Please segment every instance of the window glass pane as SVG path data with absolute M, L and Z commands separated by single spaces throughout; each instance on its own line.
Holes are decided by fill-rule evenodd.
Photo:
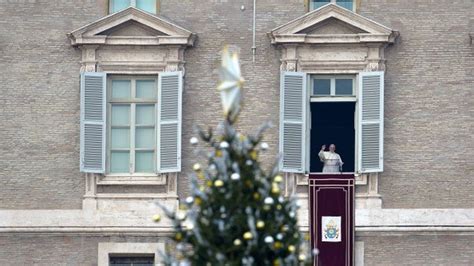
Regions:
M 135 156 L 136 161 L 135 166 L 135 172 L 140 172 L 145 173 L 150 172 L 154 172 L 154 152 L 152 151 L 136 151 Z
M 111 13 L 114 13 L 124 9 L 130 6 L 130 0 L 110 0 Z
M 111 154 L 110 164 L 110 169 L 111 173 L 127 173 L 129 172 L 130 154 L 128 151 L 124 152 L 125 151 L 112 151 Z
M 130 124 L 130 105 L 112 105 L 111 124 L 113 126 L 126 126 Z
M 131 94 L 130 92 L 131 84 L 130 80 L 112 80 L 112 98 L 117 99 L 130 99 Z
M 112 128 L 111 133 L 111 148 L 114 149 L 125 148 L 129 148 L 130 146 L 130 129 L 126 128 Z
M 137 8 L 151 13 L 156 14 L 156 0 L 136 0 L 136 6 Z
M 336 2 L 339 6 L 343 7 L 352 11 L 353 9 L 353 0 L 337 0 Z
M 330 95 L 331 80 L 329 79 L 314 79 L 313 82 L 313 94 L 316 95 Z
M 136 98 L 142 98 L 155 99 L 156 97 L 156 93 L 157 89 L 155 86 L 155 81 L 153 80 L 137 80 L 136 83 Z
M 154 125 L 155 123 L 154 119 L 155 107 L 154 105 L 137 105 L 136 108 L 136 124 L 139 125 Z
M 330 0 L 311 0 L 311 4 L 310 6 L 312 10 L 316 9 L 329 3 L 330 3 Z
M 351 79 L 336 79 L 336 95 L 353 95 L 353 80 Z
M 153 149 L 154 145 L 154 128 L 136 128 L 135 134 L 136 140 L 136 148 L 148 148 Z

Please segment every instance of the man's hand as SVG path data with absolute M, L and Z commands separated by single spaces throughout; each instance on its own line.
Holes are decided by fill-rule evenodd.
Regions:
M 325 151 L 326 147 L 326 145 L 322 145 L 321 150 L 324 151 Z

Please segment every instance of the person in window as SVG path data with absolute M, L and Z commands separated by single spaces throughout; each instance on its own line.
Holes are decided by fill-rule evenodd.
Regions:
M 322 145 L 321 149 L 318 155 L 320 159 L 324 164 L 323 171 L 321 172 L 326 173 L 333 173 L 342 172 L 342 168 L 343 162 L 341 159 L 340 155 L 335 152 L 336 148 L 335 144 L 330 144 L 329 149 L 329 151 L 325 151 L 326 149 L 326 145 Z

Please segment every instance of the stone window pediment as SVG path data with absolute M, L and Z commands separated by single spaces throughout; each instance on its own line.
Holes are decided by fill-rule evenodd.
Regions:
M 81 71 L 93 72 L 98 71 L 123 74 L 155 74 L 162 71 L 184 71 L 184 50 L 188 47 L 193 46 L 196 38 L 196 34 L 162 17 L 148 13 L 133 7 L 129 7 L 119 12 L 109 15 L 75 30 L 68 34 L 72 46 L 80 48 L 82 52 Z
M 130 6 L 129 8 L 102 18 L 73 31 L 67 35 L 69 36 L 72 46 L 89 45 L 177 45 L 192 46 L 195 39 L 195 34 L 163 18 L 140 10 Z
M 272 30 L 269 35 L 273 44 L 306 44 L 349 43 L 370 43 L 368 42 L 393 43 L 398 34 L 397 32 L 374 21 L 334 4 L 329 4 L 321 8 L 315 10 Z

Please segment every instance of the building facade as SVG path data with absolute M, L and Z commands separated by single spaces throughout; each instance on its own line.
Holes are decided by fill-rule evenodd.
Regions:
M 226 44 L 239 53 L 245 82 L 244 108 L 239 121 L 239 130 L 250 132 L 264 122 L 271 121 L 275 126 L 267 132 L 265 140 L 271 146 L 262 158 L 269 167 L 281 151 L 286 195 L 297 197 L 302 206 L 299 216 L 302 231 L 308 231 L 308 172 L 320 172 L 317 154 L 329 136 L 322 134 L 342 125 L 317 122 L 320 114 L 351 127 L 335 140 L 345 162 L 345 171 L 356 173 L 355 265 L 474 265 L 474 186 L 472 176 L 474 172 L 474 2 L 470 0 L 449 1 L 439 0 L 270 1 L 230 0 L 175 1 L 53 0 L 2 0 L 0 4 L 1 127 L 0 186 L 0 265 L 103 265 L 140 256 L 141 260 L 158 262 L 158 250 L 162 250 L 173 228 L 165 221 L 155 224 L 150 217 L 160 212 L 155 203 L 173 206 L 188 194 L 189 175 L 197 159 L 188 140 L 194 135 L 193 125 L 216 126 L 222 116 L 217 86 L 220 52 Z M 331 110 L 338 110 L 344 117 L 331 117 Z

